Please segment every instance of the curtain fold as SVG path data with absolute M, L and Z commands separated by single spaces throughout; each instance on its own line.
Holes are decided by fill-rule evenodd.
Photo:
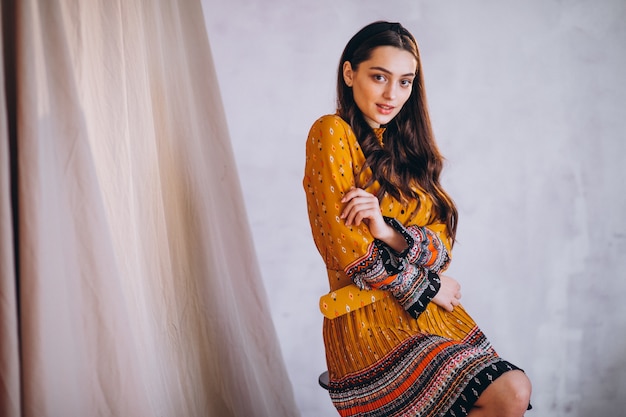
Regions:
M 14 110 L 9 115 L 8 101 L 14 97 L 15 92 L 12 84 L 6 84 L 10 77 L 5 77 L 5 65 L 0 65 L 0 122 L 0 415 L 7 416 L 17 416 L 21 414 L 20 401 L 19 341 L 16 275 L 14 256 L 16 249 L 14 245 L 13 209 L 12 204 L 11 169 L 11 151 L 12 147 L 9 141 L 9 119 L 14 118 Z M 0 31 L 3 37 L 4 56 L 13 57 L 12 38 L 12 24 L 3 6 L 0 10 L 0 23 L 2 27 Z
M 249 231 L 201 9 L 199 2 L 27 0 L 2 3 L 2 12 L 15 19 L 3 18 L 4 63 L 8 87 L 14 81 L 17 94 L 3 93 L 0 152 L 0 252 L 2 332 L 0 414 L 8 416 L 298 416 L 292 391 L 280 352 Z M 11 126 L 12 110 L 18 116 Z

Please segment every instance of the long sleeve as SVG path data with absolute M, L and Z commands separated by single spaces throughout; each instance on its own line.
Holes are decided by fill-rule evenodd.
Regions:
M 361 289 L 377 288 L 389 291 L 407 311 L 415 317 L 422 311 L 439 289 L 439 277 L 425 265 L 436 261 L 437 256 L 425 254 L 431 246 L 428 232 L 418 228 L 406 228 L 397 222 L 398 228 L 410 244 L 410 250 L 403 256 L 394 253 L 383 243 L 372 236 L 366 225 L 346 227 L 340 215 L 344 205 L 339 201 L 349 189 L 355 186 L 355 172 L 360 172 L 365 159 L 350 127 L 339 116 L 324 116 L 313 124 L 306 143 L 306 163 L 303 184 L 305 189 L 310 223 L 315 243 L 328 268 L 332 270 L 341 270 Z M 440 262 L 442 267 L 444 262 L 442 255 Z M 366 190 L 374 194 L 375 189 Z M 368 175 L 367 171 L 361 175 Z
M 306 157 L 305 174 L 303 182 L 306 194 L 309 219 L 315 243 L 327 266 L 332 269 L 343 269 L 357 259 L 371 254 L 374 240 L 365 224 L 355 227 L 346 227 L 340 216 L 343 206 L 341 199 L 346 192 L 355 185 L 354 169 L 359 169 L 358 156 L 354 155 L 358 150 L 349 136 L 353 134 L 346 123 L 337 116 L 324 116 L 312 125 L 306 144 Z
M 446 269 L 450 260 L 450 256 L 449 251 L 439 233 L 425 226 L 410 225 L 406 227 L 394 218 L 385 218 L 386 222 L 396 230 L 403 235 L 409 247 L 402 253 L 398 253 L 389 248 L 388 252 L 397 258 L 405 258 L 408 263 L 425 268 L 437 273 Z
M 361 288 L 369 289 L 369 281 L 382 279 L 387 277 L 379 249 L 367 226 L 363 223 L 359 226 L 346 227 L 340 216 L 343 206 L 341 199 L 346 192 L 356 185 L 354 171 L 359 171 L 364 160 L 353 132 L 339 116 L 329 115 L 321 118 L 312 125 L 306 144 L 306 163 L 303 183 L 306 193 L 309 218 L 315 243 L 328 268 L 343 271 Z M 355 264 L 362 267 L 355 268 Z

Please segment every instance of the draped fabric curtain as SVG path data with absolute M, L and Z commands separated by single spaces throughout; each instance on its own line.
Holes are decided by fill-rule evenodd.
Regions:
M 247 416 L 299 416 L 278 344 L 249 231 L 199 1 L 101 0 L 3 0 L 0 128 L 0 416 Z

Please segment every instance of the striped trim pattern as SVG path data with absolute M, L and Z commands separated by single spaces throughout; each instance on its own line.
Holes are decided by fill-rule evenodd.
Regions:
M 490 383 L 504 373 L 518 368 L 499 357 L 484 334 L 462 306 L 457 306 L 451 313 L 430 302 L 417 320 L 411 318 L 393 297 L 377 301 L 346 314 L 324 322 L 324 336 L 329 374 L 329 392 L 331 399 L 341 416 L 380 417 L 425 417 L 446 416 L 461 417 L 467 414 L 479 396 Z
M 493 354 L 439 337 L 419 334 L 403 342 L 381 360 L 373 365 L 361 371 L 337 380 L 330 380 L 329 393 L 334 404 L 341 416 L 379 417 L 400 416 L 437 416 L 447 412 L 451 416 L 466 416 L 473 404 L 488 384 L 503 373 L 517 368 Z

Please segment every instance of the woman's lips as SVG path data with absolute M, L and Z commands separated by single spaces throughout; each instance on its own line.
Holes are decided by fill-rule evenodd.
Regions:
M 386 105 L 382 104 L 378 104 L 376 105 L 377 107 L 379 112 L 384 115 L 388 115 L 392 113 L 395 107 L 393 106 Z

